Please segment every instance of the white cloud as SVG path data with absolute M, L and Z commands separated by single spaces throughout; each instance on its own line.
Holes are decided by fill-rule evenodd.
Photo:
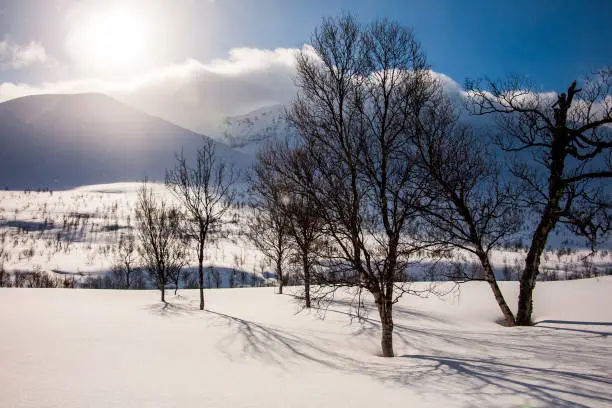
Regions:
M 119 81 L 111 81 L 89 78 L 33 85 L 25 83 L 0 83 L 0 101 L 28 95 L 44 93 L 63 93 L 96 92 L 106 93 L 130 104 L 150 114 L 158 116 L 193 130 L 205 133 L 212 133 L 224 117 L 247 113 L 252 110 L 269 105 L 288 102 L 296 92 L 293 83 L 295 49 L 260 50 L 256 49 L 239 48 L 230 50 L 228 57 L 224 59 L 218 59 L 205 63 L 191 59 L 184 62 L 151 71 L 131 80 Z
M 33 41 L 25 45 L 21 45 L 5 40 L 0 42 L 0 68 L 5 69 L 20 69 L 31 65 L 48 61 L 48 56 L 44 47 L 40 43 Z
M 294 98 L 296 90 L 294 84 L 296 49 L 283 49 L 267 50 L 247 48 L 237 48 L 229 51 L 227 58 L 213 60 L 206 63 L 191 59 L 181 63 L 154 70 L 127 81 L 111 81 L 92 78 L 41 84 L 37 85 L 5 83 L 0 85 L 0 101 L 33 94 L 48 93 L 99 92 L 108 94 L 152 115 L 160 117 L 192 130 L 207 134 L 214 134 L 225 117 L 243 114 L 270 105 L 287 103 Z M 461 92 L 461 87 L 450 78 L 437 73 L 449 92 Z M 304 50 L 309 51 L 309 46 L 305 46 Z
M 150 113 L 172 121 L 178 124 L 203 133 L 212 133 L 224 117 L 247 113 L 264 106 L 289 102 L 296 92 L 293 82 L 294 70 L 294 62 L 293 53 L 297 50 L 287 49 L 265 50 L 245 49 L 232 49 L 227 59 L 218 59 L 206 64 L 193 60 L 153 72 L 141 79 L 130 84 L 131 89 L 121 90 L 115 93 L 116 96 Z

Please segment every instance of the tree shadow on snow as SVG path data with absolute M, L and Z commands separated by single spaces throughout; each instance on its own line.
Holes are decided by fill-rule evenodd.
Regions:
M 453 329 L 422 329 L 395 324 L 396 349 L 410 347 L 421 352 L 395 359 L 373 358 L 365 360 L 347 354 L 345 350 L 351 350 L 349 338 L 345 349 L 338 349 L 338 342 L 326 339 L 311 331 L 298 333 L 209 310 L 233 330 L 216 345 L 230 360 L 261 359 L 288 371 L 292 365 L 307 362 L 344 373 L 358 374 L 408 387 L 423 395 L 443 395 L 461 402 L 486 406 L 498 405 L 503 397 L 550 406 L 587 406 L 612 404 L 612 381 L 608 374 L 607 360 L 600 358 L 607 353 L 599 348 L 600 340 L 595 339 L 597 345 L 588 350 L 576 351 L 576 341 L 580 339 L 580 334 L 564 332 L 554 336 L 547 330 L 498 329 L 482 332 Z M 380 322 L 366 318 L 361 320 L 361 329 L 350 336 L 365 336 L 377 343 L 380 332 Z M 552 361 L 561 361 L 565 368 L 545 368 Z M 600 362 L 601 367 L 595 367 L 585 361 Z M 448 350 L 457 350 L 457 355 L 448 357 Z M 337 310 L 327 310 L 332 312 L 343 313 Z
M 603 375 L 585 374 L 571 371 L 534 367 L 497 361 L 493 359 L 475 359 L 455 357 L 420 355 L 405 355 L 404 357 L 414 361 L 424 361 L 425 365 L 429 367 L 428 376 L 441 383 L 441 391 L 463 393 L 472 395 L 487 394 L 493 402 L 496 398 L 502 398 L 504 394 L 517 395 L 542 403 L 548 406 L 572 406 L 587 407 L 594 403 L 603 404 L 612 404 L 612 380 L 607 376 Z M 455 383 L 455 389 L 446 389 L 446 385 Z
M 584 325 L 607 326 L 612 326 L 612 322 L 598 322 L 578 321 L 556 320 L 543 320 L 538 322 L 534 323 L 534 325 L 543 324 L 548 324 L 550 323 L 555 324 L 578 325 Z
M 206 311 L 226 321 L 227 325 L 236 330 L 238 333 L 231 333 L 219 343 L 218 348 L 233 362 L 236 351 L 240 353 L 240 360 L 246 356 L 257 358 L 276 364 L 282 367 L 292 362 L 296 358 L 316 363 L 329 368 L 340 369 L 343 363 L 357 363 L 357 361 L 348 358 L 339 353 L 335 353 L 314 341 L 305 339 L 281 329 L 275 328 L 218 312 L 209 310 Z M 239 350 L 234 349 L 235 344 L 242 345 Z
M 194 314 L 198 309 L 190 303 L 185 304 L 183 303 L 169 301 L 163 302 L 160 301 L 154 304 L 147 305 L 146 308 L 150 313 L 160 316 L 165 317 L 175 317 L 188 316 Z M 177 295 L 178 299 L 182 298 Z
M 556 320 L 543 320 L 535 323 L 534 324 L 535 327 L 566 331 L 579 333 L 592 334 L 601 336 L 606 337 L 612 335 L 612 322 L 600 322 L 578 321 Z M 602 329 L 607 331 L 592 330 L 581 328 L 550 326 L 549 324 L 571 325 L 592 326 L 611 326 L 610 329 Z

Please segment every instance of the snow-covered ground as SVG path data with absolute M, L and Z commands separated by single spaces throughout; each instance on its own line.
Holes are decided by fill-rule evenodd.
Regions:
M 207 311 L 197 310 L 197 291 L 180 291 L 164 308 L 156 291 L 121 291 L 42 289 L 0 289 L 0 407 L 312 407 L 318 406 L 361 407 L 429 406 L 433 407 L 612 406 L 612 276 L 588 280 L 537 283 L 534 328 L 506 328 L 495 323 L 501 316 L 488 287 L 482 282 L 469 282 L 444 298 L 404 296 L 396 307 L 394 341 L 397 358 L 378 358 L 380 329 L 376 311 L 371 309 L 366 320 L 359 322 L 348 317 L 348 306 L 341 301 L 332 305 L 322 320 L 318 311 L 301 311 L 292 295 L 274 295 L 274 288 L 207 290 Z M 517 286 L 512 282 L 501 282 L 507 296 L 516 296 Z
M 0 289 L 0 407 L 86 407 L 127 406 L 133 407 L 318 406 L 612 406 L 612 290 L 612 276 L 578 281 L 539 282 L 536 289 L 535 320 L 540 323 L 531 328 L 504 328 L 496 323 L 501 317 L 488 286 L 482 282 L 468 282 L 442 298 L 405 296 L 395 308 L 395 359 L 378 358 L 380 333 L 377 314 L 369 300 L 369 314 L 363 322 L 351 318 L 348 298 L 341 298 L 326 311 L 302 311 L 293 295 L 274 295 L 275 288 L 207 290 L 207 311 L 199 312 L 197 291 L 182 290 L 164 307 L 155 291 Z M 120 183 L 51 192 L 0 191 L 0 245 L 7 256 L 0 260 L 8 271 L 42 271 L 54 274 L 76 273 L 93 274 L 110 270 L 117 239 L 133 225 L 137 183 Z M 210 245 L 205 262 L 224 272 L 235 269 L 257 277 L 270 269 L 243 234 L 248 210 L 235 207 L 229 216 L 231 235 Z M 589 268 L 603 276 L 612 266 L 612 252 L 603 249 L 582 262 L 588 251 L 557 233 L 543 258 L 543 271 L 564 275 Z M 498 273 L 518 271 L 525 256 L 524 249 L 504 249 L 491 254 Z M 515 307 L 518 294 L 517 282 L 500 282 L 510 306 Z M 163 185 L 154 186 L 159 194 L 171 200 Z M 458 253 L 456 260 L 470 262 Z M 451 289 L 451 283 L 444 283 L 441 289 Z M 290 288 L 288 292 L 299 293 L 299 288 Z
M 140 183 L 115 183 L 111 184 L 87 186 L 70 190 L 47 192 L 0 191 L 0 245 L 5 251 L 4 268 L 9 271 L 43 271 L 63 274 L 67 273 L 80 274 L 107 272 L 111 269 L 118 240 L 122 233 L 129 232 L 135 225 L 134 212 Z M 211 240 L 206 253 L 206 265 L 221 268 L 225 271 L 232 268 L 261 274 L 263 257 L 243 235 L 247 211 L 236 208 L 229 212 L 227 228 L 233 232 L 227 238 Z M 173 198 L 163 184 L 151 184 L 158 196 L 173 203 Z M 197 265 L 194 250 L 191 265 Z

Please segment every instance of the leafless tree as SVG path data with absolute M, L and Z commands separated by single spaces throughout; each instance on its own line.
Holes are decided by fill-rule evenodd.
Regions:
M 254 167 L 250 179 L 250 190 L 253 201 L 254 213 L 248 224 L 248 236 L 251 241 L 274 266 L 279 286 L 279 294 L 282 294 L 285 277 L 284 268 L 289 256 L 291 247 L 290 236 L 290 221 L 283 208 L 284 189 L 285 185 L 279 178 L 279 174 L 275 172 L 273 167 L 266 165 L 270 149 L 259 153 L 258 161 Z
M 166 172 L 166 185 L 175 197 L 180 200 L 187 213 L 188 234 L 196 243 L 200 299 L 200 310 L 204 310 L 204 251 L 209 240 L 212 235 L 219 232 L 226 221 L 224 217 L 229 210 L 235 197 L 234 185 L 238 179 L 238 173 L 230 166 L 218 160 L 214 141 L 207 139 L 198 151 L 195 163 L 191 168 L 183 154 L 177 157 L 177 162 L 175 168 Z
M 290 251 L 289 257 L 293 264 L 298 265 L 304 286 L 304 306 L 310 309 L 312 301 L 311 293 L 314 271 L 322 244 L 323 220 L 312 197 L 300 190 L 300 186 L 295 184 L 293 180 L 284 176 L 284 174 L 299 174 L 303 181 L 311 182 L 316 169 L 316 164 L 308 155 L 307 151 L 301 148 L 292 148 L 286 143 L 278 143 L 271 148 L 259 154 L 259 164 L 266 172 L 274 183 L 279 195 L 278 209 L 286 224 L 286 232 L 289 239 Z M 283 167 L 281 171 L 278 163 L 282 163 Z
M 168 279 L 173 285 L 175 289 L 173 295 L 177 294 L 180 284 L 183 279 L 186 272 L 184 268 L 187 264 L 188 259 L 187 255 L 188 241 L 182 232 L 183 230 L 182 226 L 178 226 L 179 229 L 175 238 L 174 250 L 175 254 L 175 261 L 168 267 Z
M 137 273 L 138 253 L 136 249 L 135 237 L 131 231 L 120 234 L 114 258 L 114 264 L 111 272 L 112 272 L 121 289 L 130 289 L 133 284 L 133 276 Z
M 169 207 L 165 202 L 156 197 L 151 187 L 145 182 L 138 192 L 138 199 L 136 211 L 138 246 L 140 256 L 145 266 L 155 281 L 157 287 L 161 293 L 161 301 L 165 303 L 165 289 L 173 273 L 184 265 L 184 245 L 180 238 L 181 233 L 179 212 L 174 208 Z
M 321 242 L 321 218 L 316 211 L 316 207 L 306 195 L 292 194 L 285 198 L 284 211 L 288 214 L 289 224 L 289 232 L 291 239 L 294 244 L 294 258 L 297 264 L 301 265 L 301 273 L 304 285 L 304 304 L 306 308 L 310 308 L 312 299 L 311 292 L 311 286 L 317 282 L 313 278 L 315 266 L 317 262 L 319 249 Z
M 524 192 L 520 203 L 533 209 L 539 214 L 539 221 L 533 233 L 520 282 L 520 292 L 516 321 L 518 325 L 530 325 L 533 308 L 533 292 L 539 272 L 540 260 L 550 234 L 558 224 L 565 225 L 573 232 L 590 240 L 593 244 L 610 229 L 611 209 L 609 182 L 612 172 L 612 69 L 608 68 L 597 72 L 583 81 L 580 89 L 575 80 L 564 93 L 538 93 L 529 82 L 520 78 L 513 78 L 504 82 L 488 81 L 484 88 L 477 83 L 469 84 L 469 96 L 475 115 L 494 115 L 500 127 L 498 142 L 505 151 L 514 153 L 515 162 L 512 171 L 520 182 Z
M 508 325 L 515 326 L 515 317 L 506 302 L 498 285 L 490 259 L 490 251 L 513 237 L 522 225 L 521 213 L 516 209 L 514 200 L 516 195 L 502 178 L 496 156 L 486 151 L 482 138 L 475 136 L 470 127 L 460 123 L 453 103 L 441 93 L 438 98 L 434 98 L 419 123 L 415 139 L 415 145 L 418 158 L 417 162 L 422 171 L 422 178 L 428 180 L 427 196 L 431 204 L 423 209 L 424 226 L 427 230 L 426 239 L 446 247 L 458 249 L 474 254 L 480 263 L 482 270 Z
M 418 206 L 423 198 L 423 187 L 409 153 L 411 133 L 417 118 L 433 91 L 433 80 L 423 52 L 411 32 L 385 19 L 366 26 L 358 24 L 353 17 L 346 15 L 336 19 L 325 19 L 311 39 L 312 49 L 304 50 L 297 56 L 297 77 L 298 95 L 288 114 L 289 119 L 298 131 L 301 139 L 301 148 L 315 167 L 315 172 L 304 171 L 300 166 L 289 166 L 284 175 L 296 186 L 298 195 L 307 196 L 310 204 L 324 221 L 325 234 L 334 244 L 327 263 L 326 283 L 334 286 L 352 286 L 369 291 L 373 295 L 382 323 L 382 355 L 388 357 L 393 356 L 393 304 L 411 288 L 405 284 L 408 262 L 420 248 L 411 237 Z

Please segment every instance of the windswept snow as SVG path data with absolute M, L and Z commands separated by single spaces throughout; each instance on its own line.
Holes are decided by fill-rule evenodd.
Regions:
M 273 288 L 207 290 L 207 311 L 197 310 L 197 291 L 181 291 L 166 307 L 159 303 L 155 291 L 109 291 L 45 289 L 0 289 L 0 390 L 0 406 L 5 407 L 290 407 L 338 406 L 343 407 L 445 406 L 456 407 L 479 406 L 608 406 L 612 405 L 612 281 L 610 277 L 588 280 L 538 283 L 536 290 L 535 319 L 540 323 L 530 328 L 505 328 L 494 322 L 501 317 L 488 287 L 482 282 L 470 282 L 443 298 L 405 296 L 395 308 L 395 359 L 379 358 L 379 322 L 370 302 L 370 313 L 364 321 L 350 320 L 347 304 L 340 299 L 320 319 L 323 311 L 302 311 L 291 295 L 276 295 Z M 502 290 L 511 300 L 518 290 L 515 283 L 502 282 Z

